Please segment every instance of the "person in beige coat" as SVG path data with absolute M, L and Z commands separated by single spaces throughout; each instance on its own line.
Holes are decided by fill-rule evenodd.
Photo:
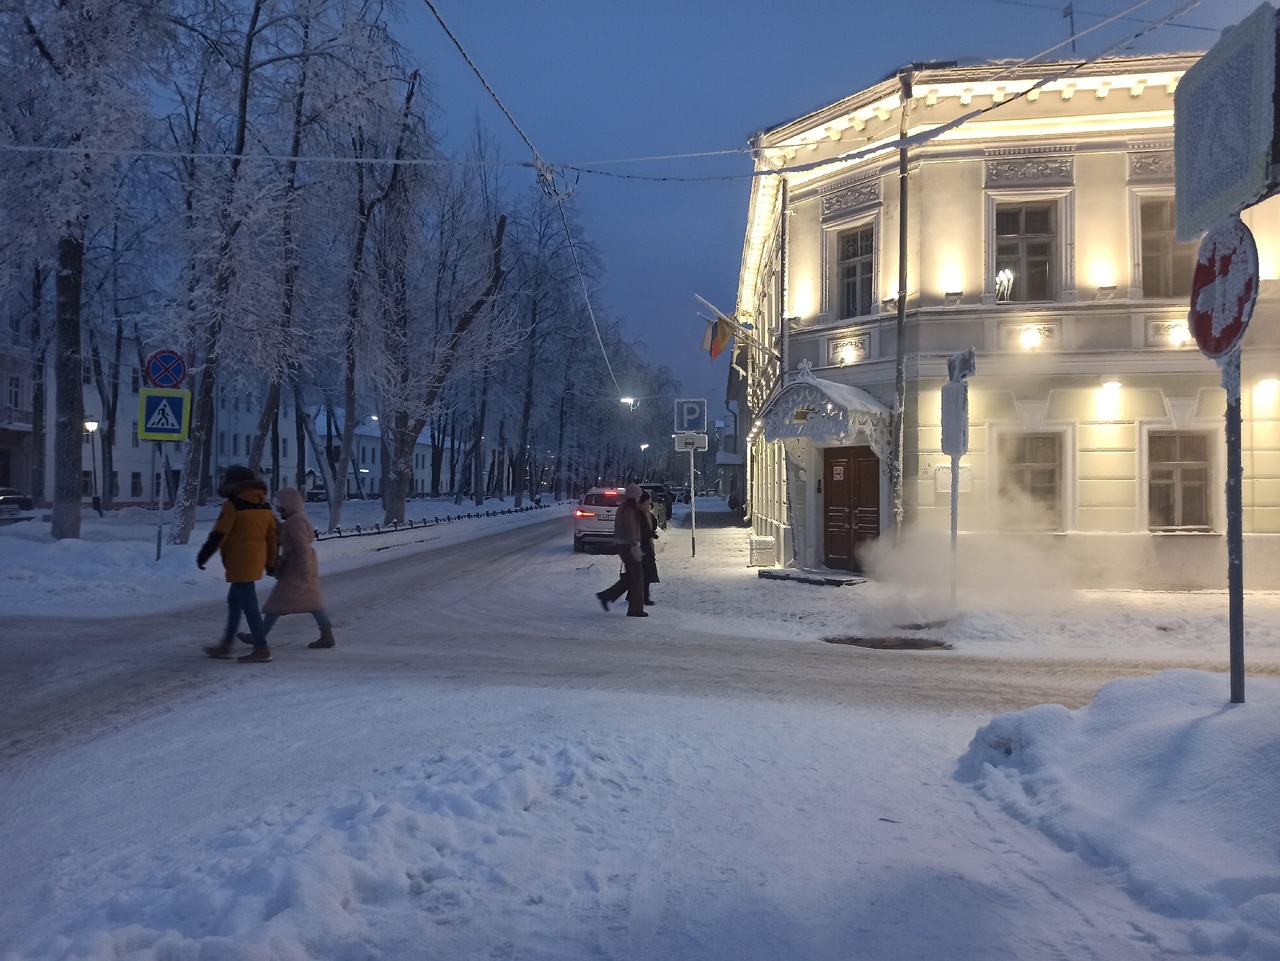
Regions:
M 320 637 L 309 644 L 309 648 L 331 648 L 336 645 L 331 623 L 325 611 L 316 553 L 312 545 L 315 535 L 311 521 L 305 511 L 305 501 L 301 492 L 293 488 L 283 488 L 275 494 L 274 500 L 282 520 L 280 527 L 280 556 L 275 568 L 277 583 L 262 608 L 264 633 L 268 633 L 280 616 L 293 613 L 311 613 L 320 629 Z M 250 635 L 240 634 L 241 640 L 252 641 Z

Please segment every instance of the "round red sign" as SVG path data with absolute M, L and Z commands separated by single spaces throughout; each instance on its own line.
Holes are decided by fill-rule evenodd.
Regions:
M 1188 321 L 1191 332 L 1205 356 L 1216 359 L 1223 356 L 1235 348 L 1249 322 L 1259 290 L 1259 270 L 1256 244 L 1250 229 L 1237 217 L 1230 217 L 1215 224 L 1204 237 L 1200 245 L 1193 281 Z

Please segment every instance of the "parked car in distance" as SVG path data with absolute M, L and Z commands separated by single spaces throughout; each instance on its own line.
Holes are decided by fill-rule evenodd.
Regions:
M 573 544 L 575 552 L 583 552 L 589 544 L 605 544 L 612 547 L 616 514 L 624 499 L 623 489 L 610 487 L 594 487 L 583 495 L 574 514 L 575 522 Z
M 313 488 L 305 492 L 305 502 L 324 502 L 328 500 L 327 488 Z
M 6 487 L 0 487 L 0 522 L 16 520 L 23 514 L 32 510 L 32 501 L 31 497 L 14 488 Z
M 658 525 L 665 530 L 674 504 L 674 497 L 671 491 L 665 484 L 655 483 L 642 483 L 640 486 L 651 494 L 655 513 L 658 519 Z
M 8 507 L 12 506 L 21 511 L 32 511 L 32 501 L 31 497 L 14 488 L 8 487 L 0 487 L 0 506 Z

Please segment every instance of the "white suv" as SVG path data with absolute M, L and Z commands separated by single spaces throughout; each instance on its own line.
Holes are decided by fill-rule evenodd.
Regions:
M 583 552 L 588 544 L 604 544 L 612 546 L 616 513 L 626 497 L 622 488 L 596 487 L 584 494 L 575 512 L 574 545 L 575 552 Z

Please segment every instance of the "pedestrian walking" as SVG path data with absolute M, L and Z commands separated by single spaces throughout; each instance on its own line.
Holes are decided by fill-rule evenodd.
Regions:
M 630 483 L 624 489 L 624 499 L 615 516 L 614 543 L 623 565 L 623 570 L 617 582 L 608 588 L 596 594 L 598 600 L 605 611 L 609 611 L 609 605 L 626 594 L 628 601 L 627 616 L 644 617 L 649 615 L 644 609 L 644 587 L 642 567 L 641 530 L 641 510 L 637 503 L 644 492 L 636 483 Z
M 647 606 L 655 605 L 652 595 L 651 585 L 660 582 L 656 564 L 656 550 L 654 542 L 658 537 L 659 518 L 650 492 L 645 489 L 638 503 L 641 510 L 641 526 L 640 533 L 642 556 L 643 603 Z
M 331 622 L 325 610 L 319 576 L 317 555 L 312 545 L 315 538 L 314 528 L 305 510 L 305 498 L 298 489 L 284 488 L 275 493 L 274 500 L 282 521 L 279 530 L 280 554 L 275 573 L 277 582 L 262 609 L 264 634 L 268 635 L 278 619 L 285 614 L 311 613 L 320 631 L 320 637 L 307 645 L 313 649 L 334 648 L 335 642 Z M 251 633 L 239 633 L 239 639 L 249 643 L 254 642 Z
M 197 556 L 197 565 L 201 570 L 216 551 L 220 553 L 229 587 L 227 597 L 228 613 L 225 631 L 220 644 L 202 648 L 209 657 L 228 659 L 233 656 L 233 644 L 242 613 L 247 623 L 254 647 L 252 652 L 238 658 L 241 663 L 267 663 L 272 660 L 257 599 L 255 583 L 266 573 L 274 573 L 278 548 L 276 521 L 267 502 L 267 486 L 247 467 L 239 465 L 228 466 L 218 493 L 225 499 L 217 521 Z

